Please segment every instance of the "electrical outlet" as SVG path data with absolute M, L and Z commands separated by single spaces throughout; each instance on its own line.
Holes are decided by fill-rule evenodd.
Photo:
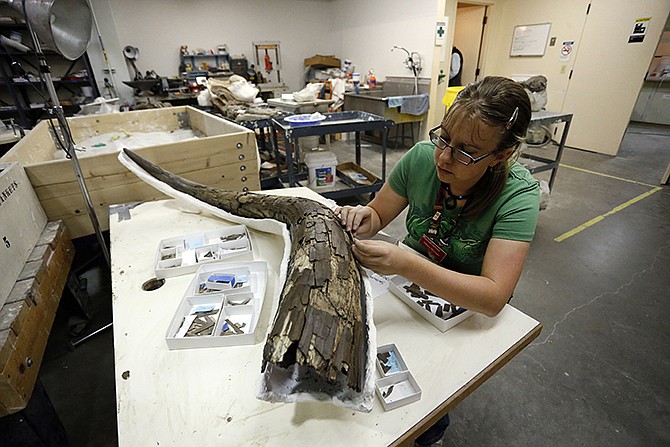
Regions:
M 566 65 L 562 65 L 560 69 L 560 74 L 565 74 L 567 70 L 567 66 Z

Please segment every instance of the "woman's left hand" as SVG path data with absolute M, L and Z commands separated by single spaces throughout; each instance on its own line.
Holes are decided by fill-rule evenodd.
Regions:
M 370 269 L 379 274 L 387 275 L 392 274 L 398 274 L 401 261 L 407 253 L 405 252 L 396 245 L 387 242 L 376 240 L 365 240 L 355 239 L 352 249 L 354 254 L 359 262 L 365 267 Z

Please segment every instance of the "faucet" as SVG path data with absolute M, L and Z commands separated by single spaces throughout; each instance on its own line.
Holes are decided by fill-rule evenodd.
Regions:
M 395 49 L 402 50 L 407 53 L 407 57 L 404 62 L 408 69 L 412 70 L 414 77 L 414 90 L 413 94 L 418 94 L 418 75 L 421 70 L 421 58 L 419 54 L 415 52 L 411 52 L 404 48 L 396 45 L 391 48 L 392 53 Z

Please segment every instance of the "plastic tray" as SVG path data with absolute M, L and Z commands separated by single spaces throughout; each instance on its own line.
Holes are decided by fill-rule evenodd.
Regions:
M 317 112 L 312 114 L 299 114 L 286 117 L 285 121 L 291 124 L 291 126 L 303 126 L 316 124 L 326 119 L 327 117 Z
M 267 263 L 262 260 L 240 263 L 221 262 L 204 265 L 198 269 L 171 321 L 166 334 L 166 342 L 170 350 L 210 347 L 217 347 L 254 344 L 256 340 L 255 333 L 265 294 L 267 279 Z M 210 288 L 210 277 L 236 277 L 234 284 L 228 282 L 227 287 L 217 288 Z
M 444 332 L 473 315 L 474 312 L 457 306 L 453 306 L 447 301 L 433 295 L 429 292 L 419 287 L 401 276 L 394 276 L 389 283 L 389 290 L 409 306 L 416 312 L 440 330 Z M 426 305 L 431 309 L 427 309 Z
M 395 344 L 388 344 L 378 347 L 376 360 L 377 368 L 381 378 L 376 381 L 375 386 L 376 392 L 383 406 L 386 411 L 420 400 L 421 396 L 421 389 L 409 370 L 398 349 Z
M 193 273 L 203 264 L 236 258 L 234 260 L 252 260 L 252 250 L 247 229 L 244 225 L 238 225 L 208 232 L 192 234 L 161 240 L 158 246 L 155 261 L 155 273 L 157 278 L 164 278 Z

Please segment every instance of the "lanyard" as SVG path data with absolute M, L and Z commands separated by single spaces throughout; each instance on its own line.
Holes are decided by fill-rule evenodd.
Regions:
M 454 220 L 452 225 L 445 237 L 439 239 L 438 232 L 442 219 L 442 215 L 445 207 L 445 199 L 446 193 L 445 186 L 441 184 L 434 207 L 434 213 L 431 219 L 430 225 L 425 234 L 421 237 L 419 241 L 427 250 L 431 258 L 438 262 L 442 262 L 446 258 L 447 254 L 441 247 L 447 246 L 459 222 L 462 213 L 467 203 L 463 207 L 457 216 Z

